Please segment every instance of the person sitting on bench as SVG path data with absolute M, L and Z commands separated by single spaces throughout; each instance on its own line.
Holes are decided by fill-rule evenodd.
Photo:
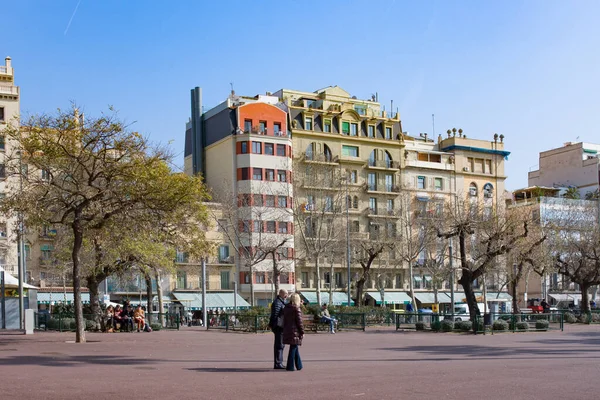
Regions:
M 142 305 L 138 305 L 135 310 L 134 313 L 134 321 L 137 328 L 137 332 L 140 332 L 141 330 L 145 330 L 145 315 L 144 311 L 141 306 Z
M 335 330 L 334 329 L 335 325 L 338 321 L 333 318 L 332 318 L 327 308 L 327 304 L 323 303 L 320 314 L 320 321 L 323 323 L 328 323 L 330 328 L 330 332 L 331 334 L 335 334 Z

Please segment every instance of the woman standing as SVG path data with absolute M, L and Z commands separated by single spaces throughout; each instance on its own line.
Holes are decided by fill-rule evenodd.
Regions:
M 301 345 L 304 334 L 304 329 L 302 321 L 301 299 L 299 295 L 295 293 L 290 298 L 290 302 L 285 307 L 283 311 L 284 318 L 283 337 L 283 343 L 289 345 L 289 350 L 286 369 L 289 371 L 294 371 L 294 365 L 297 370 L 301 370 L 303 367 L 299 352 L 299 346 Z

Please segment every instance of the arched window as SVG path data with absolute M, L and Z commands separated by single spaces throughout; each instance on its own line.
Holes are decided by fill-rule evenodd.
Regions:
M 375 149 L 370 154 L 368 162 L 369 166 L 373 166 L 387 168 L 391 168 L 393 160 L 389 152 L 385 150 Z
M 353 201 L 353 208 L 358 209 L 358 196 L 354 196 Z
M 474 197 L 478 195 L 478 188 L 476 184 L 477 183 L 472 182 L 470 185 L 469 190 L 469 195 Z
M 494 189 L 492 184 L 490 183 L 486 183 L 483 188 L 484 197 L 489 198 L 493 197 Z
M 330 149 L 326 144 L 312 142 L 307 148 L 305 152 L 305 156 L 306 160 L 331 162 L 333 158 L 332 153 Z

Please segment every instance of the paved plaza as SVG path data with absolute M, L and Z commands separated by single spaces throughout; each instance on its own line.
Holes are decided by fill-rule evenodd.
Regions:
M 308 334 L 301 349 L 304 369 L 298 372 L 272 371 L 272 335 L 189 330 L 146 333 L 87 334 L 89 344 L 71 344 L 74 334 L 49 332 L 26 336 L 0 332 L 0 399 L 228 399 L 463 399 L 475 398 L 498 399 L 594 399 L 600 391 L 600 326 L 591 326 L 567 326 L 564 332 L 482 335 L 399 332 L 386 328 L 364 332 L 344 332 L 335 334 Z

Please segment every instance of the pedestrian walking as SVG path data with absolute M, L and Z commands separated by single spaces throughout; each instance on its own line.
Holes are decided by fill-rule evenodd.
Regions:
M 285 306 L 285 300 L 287 297 L 288 293 L 285 289 L 281 289 L 271 306 L 271 313 L 268 326 L 274 334 L 274 369 L 284 369 L 283 360 L 283 352 L 284 348 L 283 339 L 283 310 Z
M 304 334 L 304 329 L 302 319 L 301 299 L 299 295 L 295 293 L 291 296 L 290 301 L 285 307 L 283 312 L 284 316 L 283 343 L 290 345 L 289 350 L 286 370 L 290 371 L 301 370 L 303 367 L 299 351 L 299 346 L 301 346 Z

